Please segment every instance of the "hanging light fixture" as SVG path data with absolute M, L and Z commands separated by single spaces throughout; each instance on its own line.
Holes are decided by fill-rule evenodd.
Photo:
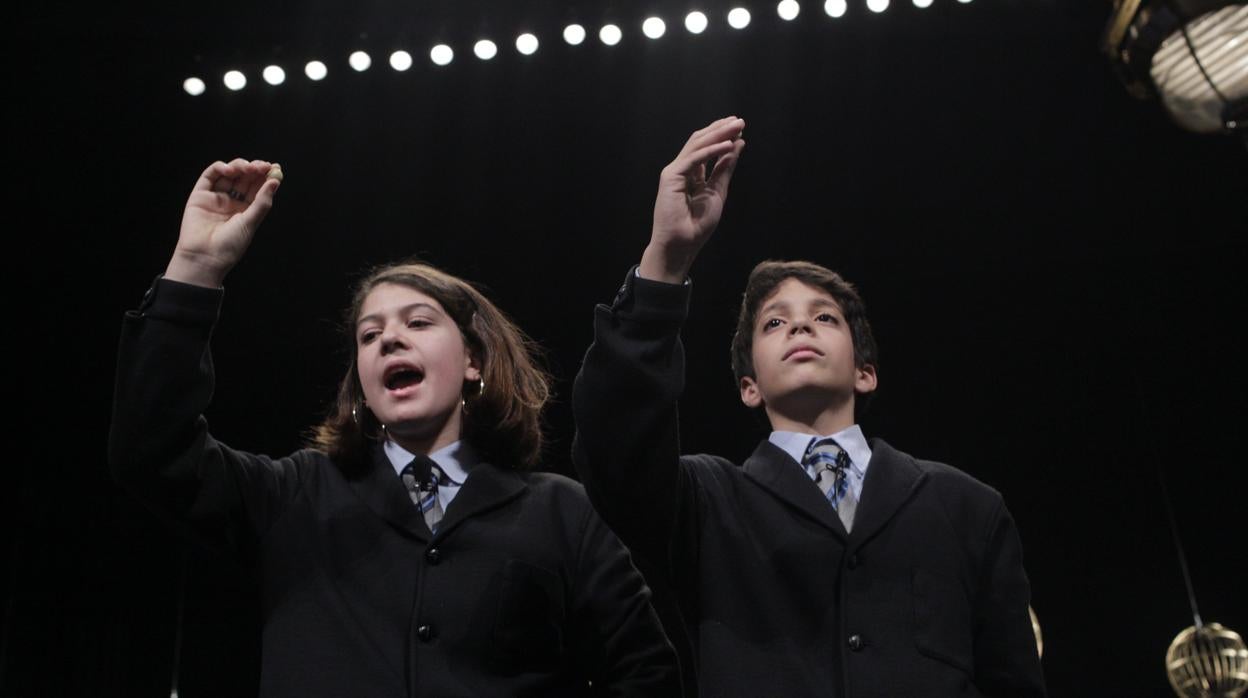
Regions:
M 1183 698 L 1240 698 L 1248 687 L 1248 649 L 1239 634 L 1216 623 L 1190 626 L 1179 633 L 1170 646 L 1166 655 L 1166 668 L 1170 683 L 1177 695 Z
M 1248 139 L 1248 4 L 1241 0 L 1114 0 L 1114 9 L 1104 34 L 1103 46 L 1132 94 L 1140 98 L 1158 97 L 1174 120 L 1186 129 L 1203 133 L 1238 132 Z
M 1029 604 L 1028 608 L 1031 624 L 1036 643 L 1038 656 L 1043 657 L 1043 641 L 1041 627 L 1037 616 L 1033 608 Z

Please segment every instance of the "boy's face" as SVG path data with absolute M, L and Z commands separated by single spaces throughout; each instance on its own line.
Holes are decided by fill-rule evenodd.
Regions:
M 852 336 L 844 315 L 837 301 L 826 291 L 789 277 L 784 281 L 762 302 L 753 328 L 752 353 L 754 376 L 740 379 L 741 400 L 750 407 L 766 406 L 769 412 L 787 416 L 810 413 L 811 409 L 839 408 L 848 403 L 851 411 L 855 392 L 866 393 L 876 389 L 876 374 L 873 366 L 856 367 Z

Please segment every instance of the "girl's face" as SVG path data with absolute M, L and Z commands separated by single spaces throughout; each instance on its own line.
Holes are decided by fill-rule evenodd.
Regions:
M 413 453 L 429 453 L 460 439 L 462 396 L 464 382 L 477 382 L 481 375 L 479 366 L 468 350 L 459 328 L 437 300 L 408 286 L 383 282 L 369 292 L 362 305 L 356 327 L 357 369 L 367 406 L 385 427 L 387 435 Z

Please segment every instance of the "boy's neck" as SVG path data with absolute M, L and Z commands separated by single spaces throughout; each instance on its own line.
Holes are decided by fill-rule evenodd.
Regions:
M 764 407 L 773 431 L 785 431 L 823 436 L 833 434 L 855 425 L 853 402 L 852 400 L 846 404 L 806 414 L 782 414 L 773 410 L 770 406 Z

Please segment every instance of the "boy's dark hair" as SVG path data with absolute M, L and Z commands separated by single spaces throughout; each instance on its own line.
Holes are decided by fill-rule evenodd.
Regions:
M 752 355 L 753 334 L 759 310 L 765 300 L 787 279 L 793 279 L 826 292 L 837 302 L 849 327 L 853 343 L 855 365 L 860 368 L 869 364 L 878 369 L 878 349 L 866 313 L 865 306 L 855 287 L 835 272 L 820 265 L 804 261 L 784 261 L 768 260 L 757 265 L 750 273 L 745 289 L 731 346 L 732 367 L 738 385 L 743 377 L 755 377 Z M 864 406 L 871 394 L 859 395 L 855 403 L 857 412 Z
M 551 379 L 538 362 L 538 347 L 501 310 L 468 282 L 424 263 L 409 262 L 383 266 L 371 272 L 357 284 L 344 319 L 350 358 L 327 418 L 313 429 L 309 445 L 348 467 L 358 465 L 367 455 L 371 442 L 381 438 L 381 425 L 366 406 L 357 371 L 357 347 L 354 331 L 365 299 L 378 284 L 396 284 L 411 288 L 436 299 L 456 324 L 470 353 L 479 361 L 485 390 L 474 384 L 464 385 L 465 410 L 461 437 L 473 445 L 488 461 L 503 467 L 523 468 L 535 465 L 541 453 L 543 438 L 540 414 L 549 397 Z

